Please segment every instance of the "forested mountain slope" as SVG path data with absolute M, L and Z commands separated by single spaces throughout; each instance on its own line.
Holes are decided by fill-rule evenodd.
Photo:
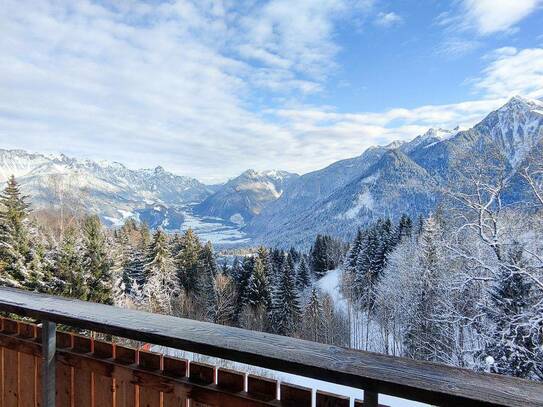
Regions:
M 507 196 L 510 201 L 518 201 L 524 196 L 526 187 L 517 173 L 527 166 L 529 160 L 541 160 L 541 146 L 543 142 L 543 102 L 515 97 L 499 109 L 491 113 L 473 128 L 463 131 L 432 130 L 410 142 L 369 149 L 359 157 L 338 162 L 323 170 L 303 175 L 275 202 L 266 207 L 260 216 L 254 218 L 247 229 L 257 240 L 270 245 L 287 245 L 307 246 L 316 233 L 325 233 L 348 238 L 352 237 L 358 227 L 383 216 L 399 217 L 403 212 L 414 216 L 427 214 L 440 202 L 443 192 L 448 189 L 461 189 L 464 182 L 474 176 L 485 176 L 495 180 L 500 177 L 511 179 Z

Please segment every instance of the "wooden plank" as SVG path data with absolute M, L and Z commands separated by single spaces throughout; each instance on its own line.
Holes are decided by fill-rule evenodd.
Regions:
M 36 407 L 37 403 L 37 382 L 38 366 L 40 363 L 40 359 L 33 355 L 20 352 L 19 355 L 19 407 Z M 36 334 L 36 327 L 34 324 L 30 324 L 19 322 L 19 337 L 29 340 L 35 340 Z
M 347 397 L 345 397 L 322 391 L 317 391 L 316 396 L 316 407 L 349 407 L 350 403 L 350 399 Z
M 280 398 L 282 406 L 297 407 L 312 407 L 312 389 L 291 384 L 281 383 L 280 388 Z
M 4 366 L 3 371 L 4 375 L 3 384 L 3 407 L 17 407 L 18 401 L 18 385 L 19 363 L 18 352 L 8 348 L 4 348 L 3 360 Z M 5 319 L 3 325 L 3 333 L 7 335 L 15 335 L 18 331 L 18 326 L 16 321 Z
M 76 366 L 73 372 L 73 378 L 74 405 L 77 407 L 93 407 L 93 372 L 86 369 L 83 369 Z M 77 335 L 73 335 L 73 351 L 77 353 L 87 354 L 92 352 L 92 340 L 89 338 Z
M 132 339 L 209 355 L 354 387 L 433 404 L 449 404 L 467 406 L 487 405 L 508 406 L 543 406 L 543 384 L 510 377 L 478 373 L 468 370 L 436 364 L 348 349 L 264 333 L 245 330 L 134 310 L 114 308 L 110 306 L 28 292 L 10 288 L 0 288 L 0 310 L 52 321 Z
M 189 377 L 191 382 L 202 384 L 210 384 L 215 383 L 215 367 L 211 365 L 206 364 L 197 362 L 190 362 L 189 367 Z
M 219 388 L 224 389 L 230 392 L 234 393 L 241 392 L 245 390 L 245 374 L 222 368 L 217 369 L 217 384 Z
M 364 407 L 378 407 L 378 394 L 375 392 L 370 391 L 365 389 L 364 394 Z
M 132 407 L 136 406 L 136 387 L 132 381 L 133 376 L 129 369 L 119 369 L 113 371 L 112 375 L 115 382 L 115 407 Z M 118 345 L 114 345 L 114 355 L 113 359 L 115 362 L 128 367 L 136 365 L 136 350 Z
M 252 396 L 258 399 L 268 401 L 273 400 L 277 398 L 277 381 L 271 379 L 260 377 L 253 375 L 248 375 L 247 380 L 247 392 Z
M 71 366 L 83 370 L 91 371 L 98 375 L 109 377 L 120 377 L 124 375 L 140 385 L 154 389 L 165 394 L 177 395 L 177 399 L 172 398 L 173 404 L 177 405 L 179 400 L 186 400 L 190 392 L 194 397 L 194 399 L 205 405 L 216 406 L 233 406 L 254 407 L 277 406 L 276 400 L 269 403 L 252 399 L 246 392 L 232 393 L 213 384 L 209 385 L 203 385 L 190 382 L 188 378 L 183 377 L 185 361 L 173 359 L 176 365 L 170 364 L 169 371 L 178 373 L 173 377 L 167 376 L 163 370 L 142 370 L 136 365 L 130 362 L 121 364 L 110 358 L 106 358 L 107 354 L 102 354 L 103 358 L 98 358 L 92 353 L 75 353 L 71 347 L 57 349 L 57 359 L 58 365 Z M 35 356 L 40 355 L 40 343 L 15 336 L 7 336 L 0 333 L 0 345 L 16 351 Z M 59 333 L 59 335 L 65 335 L 70 339 L 70 335 Z M 131 407 L 137 405 L 132 401 Z M 95 401 L 95 406 L 100 405 Z M 121 405 L 116 402 L 116 406 Z
M 177 379 L 186 377 L 188 362 L 185 360 L 164 356 L 163 359 L 163 374 L 169 377 Z M 172 392 L 163 392 L 163 407 L 185 407 L 188 403 L 187 393 L 184 387 L 178 386 L 174 386 Z
M 199 384 L 204 385 L 215 384 L 215 367 L 207 364 L 196 362 L 190 362 L 188 368 L 189 374 L 189 378 L 190 382 Z M 191 406 L 198 407 L 214 407 L 219 405 L 215 403 L 211 403 L 201 398 L 197 392 L 191 393 L 190 400 Z
M 56 368 L 56 407 L 66 407 L 73 406 L 72 367 L 57 359 Z M 72 335 L 64 332 L 57 332 L 57 349 L 72 349 Z
M 161 392 L 154 387 L 140 381 L 139 388 L 139 407 L 162 407 L 162 397 Z M 162 355 L 157 353 L 139 350 L 138 353 L 138 366 L 143 369 L 146 370 L 159 373 L 161 369 L 161 361 Z
M 115 384 L 114 379 L 110 372 L 106 372 L 110 374 L 105 375 L 95 371 L 93 372 L 94 378 L 94 385 L 93 389 L 94 399 L 94 407 L 113 407 L 115 398 Z M 95 340 L 93 342 L 93 358 L 112 360 L 113 356 L 113 344 Z

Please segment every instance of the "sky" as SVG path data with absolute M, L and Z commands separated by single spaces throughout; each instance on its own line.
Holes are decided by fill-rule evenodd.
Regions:
M 543 0 L 268 0 L 174 0 L 170 1 L 4 0 L 0 1 L 0 148 L 14 148 L 43 153 L 60 153 L 79 158 L 118 161 L 132 168 L 161 166 L 177 174 L 195 177 L 206 183 L 221 182 L 249 169 L 282 169 L 302 174 L 362 153 L 369 146 L 414 138 L 431 127 L 468 128 L 514 95 L 543 98 Z

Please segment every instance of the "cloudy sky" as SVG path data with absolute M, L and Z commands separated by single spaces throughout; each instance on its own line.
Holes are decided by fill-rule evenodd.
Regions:
M 206 182 L 217 182 L 236 175 L 246 169 L 283 169 L 303 173 L 361 153 L 367 146 L 412 138 L 431 127 L 467 127 L 514 94 L 543 98 L 543 0 L 408 0 L 404 1 L 360 0 L 183 0 L 173 1 L 2 0 L 0 6 L 0 148 L 17 148 L 46 153 L 62 152 L 75 157 L 121 161 L 133 168 L 161 166 L 176 173 L 196 177 Z

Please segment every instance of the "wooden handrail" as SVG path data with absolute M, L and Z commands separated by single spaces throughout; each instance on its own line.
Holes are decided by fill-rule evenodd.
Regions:
M 365 390 L 438 405 L 479 406 L 483 405 L 510 406 L 543 406 L 543 384 L 515 378 L 483 373 L 426 362 L 349 349 L 276 335 L 179 318 L 120 308 L 65 298 L 28 292 L 10 288 L 0 288 L 0 310 L 127 338 L 194 352 L 353 387 Z

